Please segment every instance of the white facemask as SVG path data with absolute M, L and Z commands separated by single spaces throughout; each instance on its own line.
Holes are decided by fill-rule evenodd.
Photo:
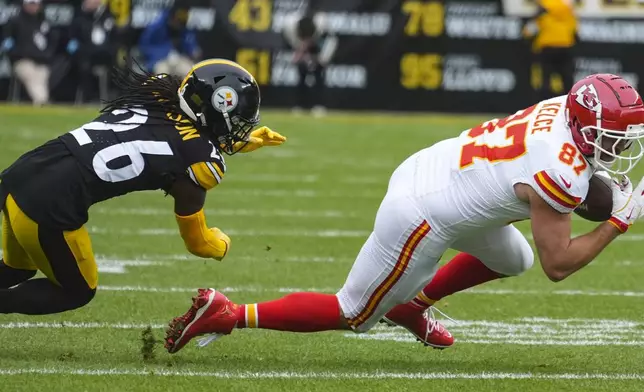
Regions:
M 637 164 L 644 155 L 644 124 L 633 124 L 628 126 L 625 131 L 618 131 L 601 128 L 601 105 L 597 111 L 597 126 L 585 126 L 580 131 L 586 143 L 594 147 L 594 156 L 591 160 L 591 164 L 598 170 L 604 170 L 615 175 L 624 175 L 631 171 Z M 609 149 L 603 147 L 603 142 L 607 139 L 613 141 Z M 597 136 L 593 141 L 587 137 L 595 133 Z M 617 150 L 617 146 L 621 146 L 621 156 Z

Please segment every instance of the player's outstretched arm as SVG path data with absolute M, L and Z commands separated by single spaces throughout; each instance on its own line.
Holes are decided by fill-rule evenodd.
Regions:
M 588 264 L 613 240 L 621 233 L 613 224 L 604 221 L 594 230 L 587 234 L 571 239 L 571 213 L 564 214 L 557 211 L 548 204 L 529 186 L 523 185 L 520 190 L 530 203 L 532 230 L 534 240 L 543 270 L 550 280 L 556 282 L 561 281 Z
M 230 248 L 231 239 L 218 228 L 208 228 L 206 224 L 206 219 L 203 209 L 205 202 L 206 194 L 206 190 L 196 184 L 187 177 L 178 179 L 173 185 L 169 192 L 173 197 L 175 201 L 175 214 L 181 235 L 188 250 L 194 255 L 205 258 L 213 258 L 217 260 L 222 260 L 225 256 Z

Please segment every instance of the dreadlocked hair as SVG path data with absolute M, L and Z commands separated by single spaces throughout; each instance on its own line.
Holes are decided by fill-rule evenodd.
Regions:
M 167 74 L 156 75 L 143 69 L 139 63 L 133 60 L 134 64 L 138 67 L 138 72 L 134 69 L 127 67 L 123 69 L 116 69 L 113 73 L 113 79 L 116 86 L 121 92 L 120 96 L 112 100 L 104 101 L 104 107 L 99 111 L 102 113 L 111 112 L 118 109 L 131 111 L 137 108 L 145 108 L 149 113 L 149 117 L 156 118 L 175 123 L 180 122 L 175 118 L 170 117 L 165 113 L 183 113 L 180 104 L 178 93 L 182 80 L 175 76 Z M 187 119 L 192 123 L 191 119 L 184 115 L 179 121 L 185 123 Z

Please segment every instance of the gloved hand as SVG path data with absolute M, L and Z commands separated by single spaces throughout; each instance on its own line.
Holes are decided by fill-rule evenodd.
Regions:
M 612 224 L 622 233 L 626 232 L 631 225 L 639 218 L 642 213 L 642 209 L 644 205 L 644 177 L 634 190 L 632 184 L 628 177 L 624 176 L 621 181 L 615 180 L 611 181 L 612 194 L 613 200 L 613 208 L 612 217 L 608 220 Z
M 209 229 L 210 231 L 214 236 L 217 241 L 218 242 L 223 241 L 224 244 L 225 242 L 225 249 L 222 250 L 222 252 L 221 256 L 218 256 L 212 257 L 216 260 L 221 261 L 227 254 L 230 249 L 231 244 L 231 240 L 228 235 L 227 235 L 222 231 L 218 228 L 214 227 Z M 216 247 L 219 248 L 219 246 Z
M 287 138 L 265 126 L 263 126 L 253 131 L 249 134 L 248 142 L 236 142 L 233 147 L 233 151 L 237 151 L 238 148 L 240 153 L 248 153 L 264 146 L 275 146 L 280 145 L 286 141 Z

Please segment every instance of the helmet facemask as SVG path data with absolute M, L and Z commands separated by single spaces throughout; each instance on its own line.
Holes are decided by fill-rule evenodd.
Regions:
M 259 116 L 256 116 L 254 119 L 250 120 L 237 115 L 231 118 L 226 110 L 222 110 L 221 113 L 224 119 L 228 132 L 224 135 L 218 137 L 218 141 L 222 151 L 229 155 L 233 155 L 245 147 L 249 140 L 249 136 L 252 131 L 259 122 Z
M 590 161 L 597 169 L 606 171 L 615 175 L 625 175 L 633 169 L 644 155 L 644 146 L 642 142 L 644 138 L 644 124 L 632 124 L 627 126 L 626 130 L 613 130 L 602 128 L 601 123 L 601 107 L 596 111 L 597 125 L 583 127 L 580 132 L 585 142 L 594 147 L 593 156 Z

